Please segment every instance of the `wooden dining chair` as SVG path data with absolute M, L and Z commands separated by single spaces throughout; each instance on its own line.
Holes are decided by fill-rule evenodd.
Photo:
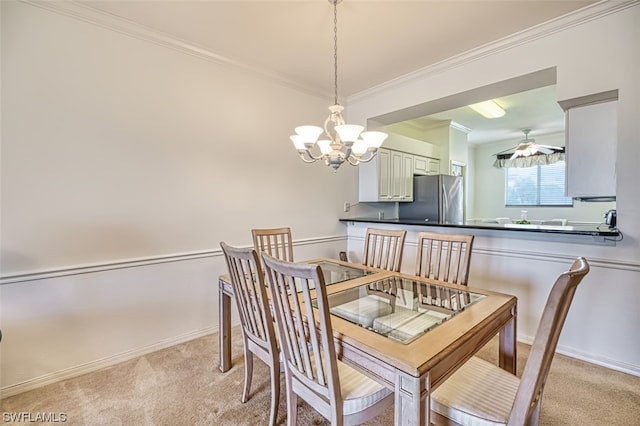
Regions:
M 585 258 L 579 257 L 572 265 L 569 271 L 565 272 L 558 277 L 549 295 L 521 379 L 488 362 L 474 356 L 432 393 L 431 401 L 432 423 L 438 425 L 458 424 L 463 425 L 508 425 L 513 426 L 538 425 L 543 390 L 557 345 L 559 337 L 577 286 L 589 271 L 589 265 Z
M 287 425 L 296 425 L 297 397 L 301 398 L 335 425 L 362 423 L 382 413 L 393 401 L 393 393 L 381 384 L 338 360 L 336 356 L 325 283 L 320 266 L 309 264 L 298 264 L 279 260 L 263 252 L 262 257 L 268 279 L 271 297 L 276 313 L 276 322 L 284 360 L 287 401 Z M 312 300 L 312 289 L 316 291 L 317 301 Z M 314 314 L 314 305 L 317 306 L 317 318 Z
M 259 253 L 265 252 L 276 258 L 293 262 L 293 247 L 291 230 L 287 227 L 281 228 L 274 228 L 252 229 L 251 231 L 255 250 Z
M 259 258 L 255 249 L 247 248 L 235 248 L 221 241 L 221 246 L 227 263 L 241 324 L 244 348 L 245 379 L 242 400 L 244 404 L 248 399 L 251 385 L 253 368 L 253 353 L 269 366 L 271 375 L 271 401 L 269 425 L 275 425 L 276 423 L 280 391 L 280 377 L 281 367 L 274 323 L 270 308 L 262 270 L 259 266 Z
M 365 239 L 363 259 L 363 265 L 387 270 L 395 272 L 400 272 L 405 239 L 406 235 L 406 230 L 392 230 L 368 228 L 366 232 Z
M 416 270 L 415 275 L 429 278 L 450 283 L 465 285 L 467 284 L 474 237 L 473 235 L 457 234 L 449 234 L 426 232 L 420 232 L 418 236 Z
M 392 230 L 369 228 L 366 231 L 362 265 L 369 266 L 400 273 L 406 230 Z M 339 306 L 334 308 L 334 312 L 339 312 L 341 316 L 352 319 L 365 327 L 371 327 L 377 317 L 393 314 L 395 310 L 393 305 L 383 298 L 379 297 L 380 293 L 369 289 L 368 296 Z

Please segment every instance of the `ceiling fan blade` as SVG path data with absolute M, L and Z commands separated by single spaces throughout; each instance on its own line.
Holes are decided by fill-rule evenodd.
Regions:
M 545 148 L 549 150 L 553 153 L 554 152 L 562 152 L 564 149 L 564 147 L 553 146 L 547 145 L 539 145 L 539 147 Z
M 506 149 L 495 154 L 493 155 L 498 155 L 507 153 L 514 150 L 518 148 L 519 144 L 518 146 L 516 146 Z
M 519 151 L 515 151 L 517 152 L 514 152 L 512 156 L 508 159 L 511 160 L 512 160 L 516 158 L 520 155 Z
M 548 148 L 543 146 L 538 146 L 537 151 L 541 152 L 544 154 L 550 154 L 554 153 L 554 150 Z

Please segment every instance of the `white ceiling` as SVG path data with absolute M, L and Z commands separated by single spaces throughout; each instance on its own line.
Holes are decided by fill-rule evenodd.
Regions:
M 459 54 L 566 14 L 596 2 L 592 0 L 443 0 L 344 0 L 338 6 L 338 60 L 339 96 L 343 98 Z M 252 69 L 280 77 L 333 99 L 333 7 L 328 0 L 208 0 L 138 1 L 116 0 L 109 1 L 87 0 L 79 3 L 175 38 Z
M 470 130 L 467 137 L 468 142 L 472 144 L 508 140 L 513 140 L 515 146 L 524 136 L 522 130 L 527 128 L 531 130 L 530 137 L 560 133 L 564 131 L 565 125 L 565 119 L 564 112 L 557 102 L 555 84 L 514 94 L 507 96 L 495 98 L 494 101 L 506 111 L 505 116 L 498 118 L 487 119 L 469 107 L 465 106 L 404 122 L 419 129 L 426 129 L 436 126 L 443 121 L 452 121 Z

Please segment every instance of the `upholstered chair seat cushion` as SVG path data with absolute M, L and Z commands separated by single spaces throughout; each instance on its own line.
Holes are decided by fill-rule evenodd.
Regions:
M 343 411 L 345 415 L 347 415 L 361 411 L 373 405 L 393 392 L 374 380 L 366 376 L 343 362 L 338 361 L 338 370 L 340 379 L 341 393 L 344 402 Z
M 431 394 L 431 409 L 436 412 L 460 424 L 471 426 L 506 425 L 514 402 L 520 379 L 495 365 L 477 357 L 472 357 L 449 378 Z

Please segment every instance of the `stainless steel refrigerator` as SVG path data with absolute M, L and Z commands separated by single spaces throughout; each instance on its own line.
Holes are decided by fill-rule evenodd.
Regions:
M 399 203 L 399 219 L 416 220 L 441 224 L 464 224 L 464 206 L 463 181 L 461 176 L 439 175 L 429 175 L 425 176 L 413 176 L 413 202 Z

